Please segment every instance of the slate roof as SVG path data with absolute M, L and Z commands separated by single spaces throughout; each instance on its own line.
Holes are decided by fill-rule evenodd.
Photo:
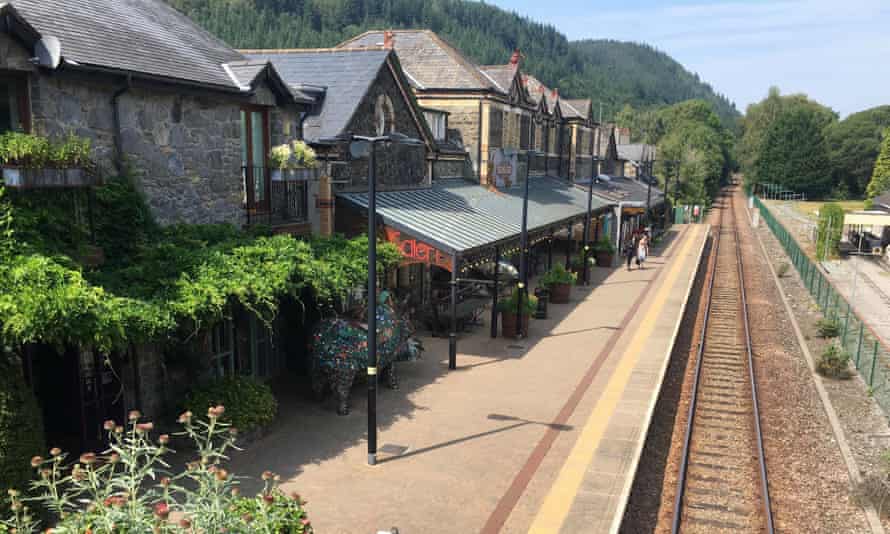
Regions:
M 623 160 L 636 162 L 649 161 L 653 159 L 655 153 L 655 149 L 653 146 L 645 144 L 617 144 L 618 158 Z
M 238 82 L 231 78 L 222 64 L 244 60 L 238 52 L 200 28 L 188 18 L 160 0 L 12 0 L 8 3 L 32 26 L 43 36 L 54 36 L 60 40 L 63 61 L 70 65 L 126 71 L 214 86 L 230 90 L 240 90 Z
M 382 192 L 376 194 L 377 212 L 386 224 L 422 240 L 449 254 L 465 254 L 499 243 L 517 240 L 521 231 L 522 187 L 517 187 L 506 190 L 494 191 L 472 182 L 458 179 L 454 180 L 438 180 L 428 189 Z M 528 230 L 533 233 L 585 215 L 587 207 L 587 195 L 585 191 L 564 181 L 550 178 L 533 178 L 529 185 Z M 367 208 L 367 193 L 341 193 L 337 195 L 360 207 Z M 592 207 L 594 211 L 607 207 L 610 203 L 594 197 Z
M 286 50 L 245 50 L 245 55 L 253 60 L 270 61 L 285 81 L 293 89 L 299 90 L 302 84 L 307 83 L 324 88 L 324 94 L 316 110 L 309 116 L 304 124 L 304 135 L 307 140 L 314 141 L 324 137 L 333 137 L 343 132 L 392 52 L 378 47 L 364 50 L 356 49 L 308 49 Z
M 557 104 L 559 100 L 558 94 L 555 98 L 552 89 L 548 87 L 535 77 L 529 74 L 523 74 L 522 80 L 530 97 L 534 103 L 538 104 L 543 96 L 545 102 L 546 110 L 550 113 L 554 113 Z
M 517 67 L 509 64 L 507 65 L 498 65 L 482 66 L 478 68 L 493 81 L 494 81 L 500 90 L 505 93 L 509 93 L 516 73 Z
M 591 102 L 589 99 L 564 99 L 560 101 L 564 105 L 562 110 L 566 118 L 579 118 L 585 120 L 589 119 L 589 114 Z
M 394 30 L 394 39 L 393 46 L 410 81 L 416 89 L 425 90 L 442 89 L 493 90 L 500 91 L 494 82 L 485 76 L 477 65 L 466 58 L 454 47 L 430 30 Z M 369 31 L 340 44 L 338 48 L 382 47 L 384 39 L 384 31 Z

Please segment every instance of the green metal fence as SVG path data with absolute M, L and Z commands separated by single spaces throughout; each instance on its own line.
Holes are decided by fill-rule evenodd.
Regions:
M 873 330 L 852 310 L 848 301 L 837 291 L 818 266 L 802 250 L 795 239 L 772 214 L 758 197 L 754 197 L 754 203 L 760 213 L 761 217 L 784 248 L 795 268 L 825 317 L 837 319 L 841 327 L 839 341 L 844 350 L 851 356 L 856 368 L 873 393 L 878 403 L 886 413 L 890 413 L 890 347 L 885 346 Z

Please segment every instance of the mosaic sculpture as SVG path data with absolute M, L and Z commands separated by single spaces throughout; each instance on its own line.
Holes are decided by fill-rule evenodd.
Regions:
M 317 398 L 322 399 L 328 387 L 337 395 L 339 415 L 347 415 L 349 411 L 349 393 L 356 375 L 365 372 L 368 366 L 367 324 L 355 319 L 338 317 L 320 320 L 313 333 L 310 350 L 312 357 L 312 388 Z M 387 292 L 383 291 L 378 295 L 377 318 L 377 369 L 391 389 L 398 389 L 398 379 L 395 362 L 418 360 L 424 348 L 421 342 L 412 336 L 413 330 L 408 320 L 398 313 Z M 367 317 L 366 312 L 355 314 L 359 317 Z

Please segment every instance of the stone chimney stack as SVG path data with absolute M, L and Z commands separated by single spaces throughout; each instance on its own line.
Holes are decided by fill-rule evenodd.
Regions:
M 388 50 L 392 50 L 394 47 L 394 42 L 395 36 L 394 31 L 388 30 L 384 32 L 384 42 L 383 47 Z
M 520 62 L 522 57 L 521 52 L 519 48 L 516 48 L 512 54 L 511 58 L 510 59 L 510 65 L 515 67 L 519 65 Z
M 329 237 L 333 235 L 334 231 L 334 212 L 335 204 L 332 189 L 331 179 L 326 171 L 319 179 L 319 186 L 316 206 L 319 213 L 319 227 L 318 232 L 320 236 Z

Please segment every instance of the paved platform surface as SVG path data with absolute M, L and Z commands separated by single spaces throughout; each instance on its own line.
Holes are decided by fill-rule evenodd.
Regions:
M 596 269 L 592 286 L 574 288 L 570 305 L 550 305 L 550 319 L 532 321 L 528 340 L 490 339 L 487 324 L 460 339 L 457 371 L 447 370 L 447 339 L 424 338 L 427 350 L 423 361 L 401 367 L 402 387 L 399 391 L 381 389 L 378 401 L 381 452 L 378 466 L 366 466 L 366 418 L 363 383 L 353 389 L 351 415 L 336 417 L 333 403 L 315 404 L 305 384 L 294 384 L 280 400 L 282 417 L 268 435 L 233 458 L 233 472 L 253 476 L 268 468 L 282 475 L 286 491 L 299 491 L 308 501 L 309 515 L 318 532 L 361 534 L 397 526 L 401 534 L 495 532 L 605 532 L 618 527 L 667 361 L 708 230 L 707 226 L 674 226 L 661 250 L 654 249 L 646 270 Z

